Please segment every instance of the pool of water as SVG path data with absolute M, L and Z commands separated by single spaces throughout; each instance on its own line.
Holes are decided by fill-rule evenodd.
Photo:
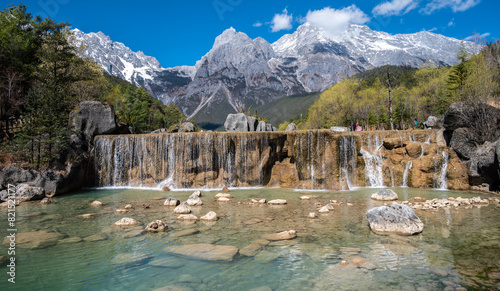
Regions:
M 263 188 L 231 191 L 232 199 L 228 204 L 214 201 L 215 191 L 203 192 L 203 206 L 193 207 L 193 213 L 199 217 L 213 210 L 221 217 L 217 222 L 189 222 L 177 221 L 172 207 L 163 206 L 164 198 L 173 197 L 186 201 L 191 192 L 166 192 L 131 189 L 92 190 L 54 198 L 49 206 L 33 202 L 23 203 L 16 208 L 18 232 L 49 230 L 63 234 L 66 238 L 85 238 L 98 234 L 102 240 L 61 243 L 44 248 L 32 249 L 20 248 L 16 250 L 16 284 L 7 283 L 6 262 L 0 268 L 0 290 L 152 290 L 169 286 L 171 290 L 248 290 L 261 287 L 265 290 L 295 290 L 326 289 L 347 290 L 425 290 L 496 289 L 500 288 L 500 208 L 496 205 L 453 208 L 430 211 L 416 210 L 417 214 L 425 225 L 424 232 L 414 236 L 381 236 L 370 231 L 365 214 L 367 210 L 384 204 L 369 198 L 376 189 L 359 189 L 354 191 L 309 193 L 319 197 L 311 200 L 299 200 L 305 191 Z M 254 257 L 247 257 L 237 254 L 231 262 L 208 262 L 175 255 L 163 250 L 167 247 L 198 243 L 208 243 L 243 248 L 267 234 L 291 229 L 297 231 L 297 238 L 264 246 Z M 127 231 L 110 226 L 122 217 L 131 217 L 145 224 L 157 219 L 165 221 L 170 228 L 164 233 L 137 233 L 137 228 Z M 465 197 L 479 196 L 475 193 L 394 188 L 402 201 L 417 196 L 426 198 Z M 318 219 L 310 219 L 306 216 L 317 209 L 318 204 L 324 205 L 333 199 L 343 203 L 327 214 L 318 214 Z M 249 198 L 286 199 L 289 203 L 283 206 L 251 205 Z M 359 256 L 373 265 L 370 269 L 339 265 L 342 260 L 348 260 Z M 116 263 L 118 256 L 130 253 L 143 254 L 145 259 L 129 264 Z M 7 209 L 0 209 L 0 222 L 6 222 L 1 228 L 2 237 L 6 236 Z M 128 203 L 134 208 L 123 214 L 114 213 L 116 209 L 122 208 Z M 200 232 L 187 236 L 177 236 L 186 229 L 195 229 Z M 83 219 L 76 216 L 88 213 L 97 213 L 95 218 Z M 95 208 L 89 204 L 96 199 L 104 203 L 102 207 Z M 0 255 L 7 255 L 7 246 L 1 245 Z M 158 266 L 158 260 L 169 263 Z

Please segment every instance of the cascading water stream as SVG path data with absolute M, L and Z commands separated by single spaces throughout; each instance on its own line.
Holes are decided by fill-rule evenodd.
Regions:
M 379 138 L 376 134 L 374 143 L 373 144 L 369 136 L 368 141 L 368 150 L 361 148 L 360 153 L 362 154 L 365 164 L 365 177 L 368 186 L 375 187 L 384 187 L 383 178 L 383 163 L 382 156 L 380 151 L 383 145 Z
M 352 190 L 354 185 L 356 185 L 356 172 L 357 160 L 356 145 L 354 136 L 342 136 L 339 140 L 339 180 L 342 190 Z
M 441 169 L 436 173 L 437 175 L 434 182 L 436 190 L 447 190 L 446 172 L 449 160 L 449 154 L 447 150 L 443 150 L 441 156 L 443 161 L 439 169 Z

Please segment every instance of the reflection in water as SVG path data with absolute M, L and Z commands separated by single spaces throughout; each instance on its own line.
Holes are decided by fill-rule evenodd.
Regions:
M 18 281 L 13 287 L 4 280 L 0 282 L 1 290 L 151 290 L 167 286 L 187 287 L 196 290 L 247 290 L 268 285 L 272 290 L 338 289 L 343 290 L 415 290 L 419 288 L 430 290 L 465 287 L 479 289 L 498 288 L 500 269 L 500 230 L 499 209 L 497 205 L 430 211 L 416 211 L 425 225 L 423 233 L 411 237 L 377 235 L 370 231 L 365 214 L 367 210 L 384 204 L 369 199 L 372 189 L 360 189 L 348 192 L 313 192 L 318 198 L 302 201 L 297 198 L 307 193 L 281 189 L 255 189 L 231 191 L 232 201 L 228 203 L 218 203 L 212 198 L 218 192 L 204 192 L 202 197 L 204 205 L 193 209 L 193 214 L 199 217 L 213 210 L 221 217 L 217 222 L 177 222 L 173 209 L 162 205 L 165 198 L 172 196 L 185 201 L 191 192 L 164 192 L 123 189 L 93 191 L 55 198 L 53 204 L 41 205 L 35 202 L 22 205 L 17 209 L 19 232 L 46 230 L 61 233 L 70 238 L 84 238 L 83 242 L 63 243 L 42 249 L 17 249 L 16 259 L 19 263 L 17 271 Z M 163 250 L 169 246 L 202 243 L 234 246 L 240 249 L 260 240 L 262 235 L 290 229 L 296 230 L 298 237 L 294 240 L 273 242 L 263 246 L 254 257 L 236 255 L 232 262 L 208 262 L 173 255 Z M 131 217 L 145 224 L 160 218 L 170 226 L 166 233 L 142 234 L 140 226 L 125 230 L 115 229 L 110 226 L 122 217 Z M 417 195 L 428 199 L 455 196 L 469 197 L 468 193 L 461 193 L 395 188 L 401 198 L 408 199 Z M 307 218 L 308 214 L 317 210 L 318 205 L 326 205 L 331 200 L 338 201 L 333 210 L 314 219 Z M 250 198 L 287 199 L 288 204 L 283 206 L 252 204 Z M 116 214 L 115 210 L 131 203 L 134 208 L 123 214 Z M 104 235 L 108 239 L 92 242 L 84 239 L 96 234 Z M 96 209 L 89 205 L 95 198 L 106 204 Z M 83 219 L 76 216 L 87 213 L 97 213 L 94 219 Z M 346 266 L 339 265 L 341 261 L 361 262 L 359 267 L 353 263 Z M 2 209 L 0 219 L 6 222 L 6 211 Z M 0 253 L 6 255 L 6 248 L 2 245 Z

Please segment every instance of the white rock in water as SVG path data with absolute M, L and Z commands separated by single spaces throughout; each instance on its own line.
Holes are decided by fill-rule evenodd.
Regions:
M 227 193 L 219 193 L 214 196 L 215 199 L 222 198 L 230 198 L 232 197 L 231 194 Z
M 198 190 L 192 193 L 194 194 L 191 195 L 194 195 L 198 197 L 201 197 L 202 195 L 201 191 Z
M 190 196 L 187 201 L 186 201 L 188 205 L 193 206 L 199 206 L 203 205 L 203 203 L 200 197 L 193 194 L 193 195 Z
M 222 197 L 218 198 L 218 201 L 221 202 L 229 202 L 230 200 L 230 199 L 225 197 Z
M 371 199 L 382 201 L 385 201 L 398 200 L 398 195 L 393 190 L 389 189 L 382 189 L 371 195 Z
M 283 199 L 277 199 L 273 200 L 266 202 L 270 205 L 283 205 L 287 204 L 287 201 Z
M 216 213 L 212 211 L 209 212 L 205 215 L 201 217 L 200 216 L 200 220 L 209 221 L 216 221 L 218 218 Z
M 171 198 L 167 198 L 164 203 L 165 206 L 177 206 L 181 203 L 180 202 L 178 199 L 170 197 Z
M 187 214 L 191 213 L 191 209 L 189 205 L 185 202 L 182 203 L 174 209 L 174 213 L 177 214 Z
M 423 231 L 424 225 L 415 213 L 413 209 L 406 205 L 398 204 L 396 203 L 391 205 L 378 207 L 370 209 L 366 214 L 371 230 L 376 233 L 383 234 L 389 234 L 391 233 L 403 235 L 411 235 L 419 233 Z

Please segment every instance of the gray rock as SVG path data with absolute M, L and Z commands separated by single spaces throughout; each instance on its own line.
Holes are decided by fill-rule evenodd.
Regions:
M 248 124 L 248 130 L 251 131 L 257 131 L 257 129 L 259 122 L 257 118 L 252 116 L 247 116 Z
M 474 134 L 471 129 L 467 128 L 459 128 L 454 131 L 450 141 L 450 146 L 458 155 L 462 159 L 469 160 L 472 156 L 476 149 L 478 145 L 475 139 Z
M 267 123 L 266 126 L 266 131 L 272 131 L 270 132 L 275 131 L 276 131 L 276 128 L 269 123 Z
M 93 140 L 96 135 L 113 133 L 118 128 L 115 119 L 115 113 L 113 109 L 110 105 L 96 101 L 85 101 L 80 103 L 79 108 L 75 111 L 70 113 L 70 122 L 71 126 L 76 132 L 70 136 L 71 143 L 72 143 L 78 146 L 82 146 L 85 150 L 88 146 L 93 144 Z
M 23 184 L 16 186 L 16 195 L 15 193 L 16 200 L 20 202 L 34 200 L 39 200 L 45 197 L 45 190 L 41 187 L 35 187 L 24 184 Z
M 203 203 L 200 197 L 196 195 L 192 194 L 194 195 L 190 195 L 186 202 L 189 206 L 199 206 L 203 205 Z
M 191 213 L 191 209 L 188 203 L 186 202 L 182 202 L 181 204 L 174 209 L 174 213 L 177 214 L 187 214 Z
M 248 124 L 248 120 L 247 116 L 243 113 L 239 113 L 237 114 L 230 114 L 228 115 L 224 124 L 224 127 L 226 131 L 235 132 L 240 132 L 249 131 Z
M 402 235 L 411 235 L 419 233 L 423 231 L 424 225 L 410 206 L 399 204 L 393 204 L 388 206 L 383 206 L 370 209 L 366 213 L 371 230 L 376 233 L 381 234 L 390 234 L 392 233 Z
M 259 121 L 257 126 L 256 131 L 266 131 L 266 122 L 264 121 Z
M 422 123 L 425 129 L 426 128 L 431 128 L 436 129 L 440 128 L 443 124 L 443 122 L 440 118 L 431 115 L 428 118 L 425 122 Z
M 146 226 L 145 231 L 150 232 L 162 232 L 168 229 L 168 226 L 161 220 L 155 220 L 151 222 Z
M 371 199 L 382 201 L 387 201 L 396 200 L 398 199 L 398 195 L 393 190 L 389 189 L 382 189 L 371 195 Z
M 179 200 L 175 198 L 170 197 L 166 199 L 164 203 L 165 206 L 176 206 L 180 204 L 180 200 Z
M 291 123 L 289 124 L 288 124 L 285 130 L 286 131 L 294 131 L 298 130 L 298 128 L 296 124 L 295 123 Z

